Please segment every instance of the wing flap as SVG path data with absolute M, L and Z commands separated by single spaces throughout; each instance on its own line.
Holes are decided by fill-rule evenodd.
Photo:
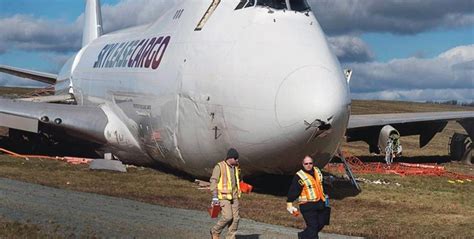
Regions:
M 83 139 L 100 144 L 106 142 L 104 134 L 104 130 L 108 122 L 108 118 L 102 109 L 98 107 L 45 103 L 29 102 L 6 99 L 0 99 L 0 126 L 22 130 L 37 133 L 37 132 L 56 133 L 66 134 L 73 137 Z
M 54 84 L 56 83 L 57 75 L 55 74 L 29 70 L 13 67 L 10 66 L 0 65 L 0 72 L 2 72 L 8 74 L 13 75 L 24 78 L 30 79 L 41 82 L 49 84 Z
M 39 120 L 30 118 L 13 115 L 2 113 L 0 113 L 0 125 L 4 127 L 21 130 L 34 133 L 38 133 L 38 121 Z

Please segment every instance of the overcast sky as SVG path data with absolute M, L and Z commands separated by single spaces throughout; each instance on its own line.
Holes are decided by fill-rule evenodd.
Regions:
M 426 100 L 447 100 L 474 101 L 474 0 L 309 0 L 311 7 L 328 37 L 329 42 L 344 68 L 352 68 L 354 72 L 351 82 L 352 98 L 425 101 Z M 0 64 L 56 73 L 68 57 L 80 48 L 82 31 L 84 0 L 0 0 Z M 105 32 L 150 22 L 157 18 L 167 7 L 176 2 L 169 0 L 101 0 Z M 0 73 L 0 85 L 38 86 L 34 82 L 6 75 Z

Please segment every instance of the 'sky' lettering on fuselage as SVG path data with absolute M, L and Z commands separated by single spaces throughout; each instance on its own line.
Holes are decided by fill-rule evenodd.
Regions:
M 96 61 L 93 66 L 93 68 L 136 68 L 148 68 L 157 69 L 159 66 L 169 43 L 171 38 L 169 35 L 165 37 L 162 36 L 145 39 L 118 43 L 113 43 L 105 45 L 99 54 Z

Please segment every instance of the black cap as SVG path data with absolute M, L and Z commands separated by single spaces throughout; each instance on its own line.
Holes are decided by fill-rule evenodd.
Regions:
M 237 159 L 239 158 L 239 155 L 236 149 L 232 148 L 230 148 L 227 153 L 227 155 L 226 159 L 232 158 Z

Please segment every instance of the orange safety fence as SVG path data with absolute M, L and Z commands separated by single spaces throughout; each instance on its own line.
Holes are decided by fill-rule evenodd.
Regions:
M 57 157 L 59 156 L 54 157 L 42 155 L 26 155 L 18 154 L 14 152 L 7 150 L 3 148 L 0 148 L 0 151 L 5 153 L 11 156 L 19 158 L 30 159 L 34 158 L 43 159 L 56 160 L 65 162 L 71 164 L 75 165 L 82 164 L 89 164 L 93 159 L 86 158 L 72 157 L 64 156 L 66 157 Z
M 445 167 L 434 164 L 427 164 L 397 163 L 393 163 L 389 165 L 379 162 L 363 162 L 358 158 L 346 152 L 343 152 L 343 155 L 350 166 L 352 171 L 359 174 L 375 173 L 382 174 L 396 174 L 402 176 L 411 175 L 434 176 L 443 176 L 456 179 L 467 179 L 474 180 L 474 176 L 461 174 L 447 171 Z M 345 173 L 345 168 L 343 163 L 328 163 L 325 168 L 329 171 L 333 171 L 341 173 Z

